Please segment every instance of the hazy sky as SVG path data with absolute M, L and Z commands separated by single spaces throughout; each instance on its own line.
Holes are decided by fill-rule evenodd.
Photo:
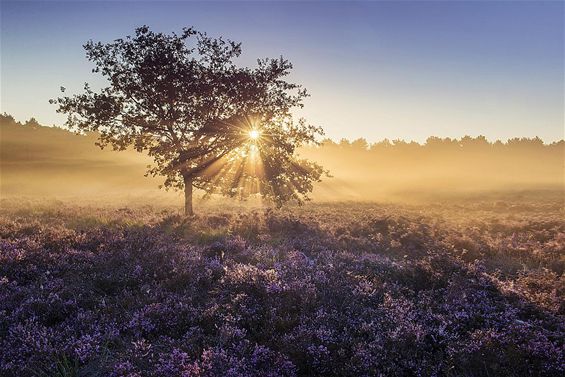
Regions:
M 505 139 L 517 136 L 541 136 L 546 142 L 564 138 L 564 2 L 548 2 L 320 2 L 232 2 L 100 1 L 96 2 L 18 1 L 1 1 L 1 109 L 21 120 L 34 116 L 42 123 L 62 125 L 64 119 L 47 100 L 59 95 L 59 86 L 66 86 L 71 93 L 80 89 L 85 81 L 96 81 L 90 71 L 92 67 L 85 57 L 82 44 L 90 39 L 108 41 L 133 33 L 134 27 L 146 24 L 156 31 L 178 31 L 184 26 L 193 26 L 214 36 L 223 36 L 243 43 L 244 52 L 240 64 L 253 65 L 257 57 L 286 57 L 294 63 L 293 80 L 302 83 L 312 95 L 302 113 L 311 123 L 322 126 L 332 139 L 364 137 L 371 142 L 385 138 L 422 141 L 431 135 L 446 137 L 483 134 L 491 139 Z

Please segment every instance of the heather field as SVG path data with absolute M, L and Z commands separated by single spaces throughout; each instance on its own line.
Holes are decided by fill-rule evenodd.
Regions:
M 3 199 L 0 220 L 0 376 L 483 376 L 562 376 L 565 371 L 564 339 L 565 333 L 565 278 L 565 224 L 562 192 L 520 194 L 429 200 L 424 204 L 348 203 L 315 203 L 279 210 L 249 206 L 212 204 L 200 207 L 195 218 L 180 216 L 178 207 L 137 205 L 122 206 L 80 202 Z

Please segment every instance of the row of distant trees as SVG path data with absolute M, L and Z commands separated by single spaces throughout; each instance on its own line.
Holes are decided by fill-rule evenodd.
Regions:
M 363 137 L 352 141 L 345 139 L 341 139 L 338 143 L 330 139 L 325 139 L 321 142 L 323 147 L 333 149 L 352 149 L 362 151 L 400 150 L 404 151 L 411 150 L 415 151 L 424 149 L 429 150 L 433 149 L 442 150 L 474 150 L 481 151 L 497 149 L 552 149 L 564 151 L 565 144 L 564 140 L 548 143 L 544 143 L 542 139 L 538 137 L 531 138 L 519 137 L 509 139 L 505 142 L 498 140 L 493 142 L 489 141 L 486 137 L 481 135 L 477 137 L 465 136 L 461 138 L 442 138 L 434 136 L 428 137 L 423 144 L 413 141 L 406 141 L 397 139 L 393 140 L 385 139 L 381 141 L 373 143 L 367 142 Z
M 336 192 L 365 200 L 380 199 L 381 193 L 416 192 L 451 192 L 481 190 L 513 190 L 563 187 L 564 182 L 565 144 L 563 140 L 545 144 L 541 138 L 513 138 L 506 141 L 490 141 L 484 136 L 473 137 L 465 136 L 461 138 L 451 138 L 429 137 L 424 143 L 408 142 L 401 140 L 385 140 L 370 144 L 364 138 L 351 141 L 343 139 L 337 142 L 327 139 L 323 141 L 320 147 L 312 147 L 301 150 L 307 159 L 321 162 L 335 178 L 332 187 L 328 187 L 328 196 Z M 341 191 L 337 190 L 339 183 L 342 187 Z
M 483 137 L 465 137 L 458 139 L 431 137 L 424 143 L 385 140 L 370 144 L 365 139 L 333 141 L 325 138 L 319 146 L 313 145 L 300 148 L 300 155 L 319 163 L 329 170 L 331 176 L 319 188 L 315 197 L 331 199 L 360 198 L 364 200 L 379 199 L 384 195 L 405 190 L 427 192 L 466 189 L 496 189 L 564 186 L 565 141 L 544 144 L 540 138 L 516 138 L 503 142 L 492 142 Z M 83 165 L 84 161 L 99 161 L 110 157 L 99 153 L 93 144 L 97 138 L 95 134 L 82 138 L 74 136 L 69 132 L 59 127 L 43 127 L 33 118 L 25 122 L 18 122 L 8 114 L 0 115 L 0 134 L 2 141 L 0 156 L 5 168 L 2 172 L 5 185 L 10 183 L 9 170 L 17 166 L 17 174 L 23 175 L 35 165 L 25 165 L 31 161 L 53 162 L 55 167 L 61 161 L 66 161 L 64 177 L 81 176 L 87 170 L 92 174 L 85 181 L 109 182 L 110 176 L 130 174 L 132 182 L 137 175 L 142 176 L 145 160 L 139 160 L 139 169 L 128 168 L 127 172 L 121 171 L 120 158 L 114 157 L 116 164 L 106 165 L 109 170 L 102 175 Z M 79 170 L 70 168 L 69 160 L 76 159 Z M 26 182 L 20 180 L 13 184 L 21 185 Z M 128 161 L 133 161 L 130 154 Z
M 541 138 L 537 137 L 530 138 L 524 137 L 517 137 L 509 139 L 505 142 L 498 140 L 494 141 L 490 141 L 484 136 L 481 135 L 476 137 L 466 136 L 459 138 L 444 138 L 433 136 L 428 137 L 424 143 L 420 143 L 413 141 L 406 141 L 399 139 L 392 140 L 386 139 L 373 143 L 368 142 L 365 138 L 359 138 L 352 141 L 344 138 L 336 142 L 331 139 L 327 138 L 321 141 L 320 147 L 327 150 L 372 151 L 421 151 L 425 150 L 452 151 L 460 150 L 484 152 L 498 150 L 542 150 L 560 152 L 565 154 L 565 140 L 561 140 L 549 143 L 545 143 Z M 0 115 L 0 124 L 8 125 L 9 124 L 35 128 L 41 127 L 40 123 L 33 117 L 24 122 L 19 122 L 10 114 L 5 113 Z

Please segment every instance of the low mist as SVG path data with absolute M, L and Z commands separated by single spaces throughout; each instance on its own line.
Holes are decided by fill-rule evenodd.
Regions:
M 564 187 L 564 141 L 548 144 L 539 139 L 512 139 L 505 142 L 491 142 L 482 137 L 475 138 L 449 139 L 430 137 L 424 145 L 399 141 L 384 141 L 370 145 L 364 140 L 334 142 L 326 139 L 320 145 L 303 148 L 298 152 L 302 157 L 318 162 L 328 170 L 330 175 L 317 184 L 311 197 L 318 201 L 409 201 L 461 195 L 479 195 L 499 191 L 546 191 L 561 192 Z M 42 126 L 32 119 L 24 124 L 18 123 L 9 114 L 0 117 L 0 163 L 1 173 L 0 188 L 2 196 L 58 197 L 91 198 L 142 200 L 167 203 L 181 203 L 181 193 L 160 189 L 163 179 L 144 176 L 147 166 L 152 162 L 149 157 L 131 150 L 115 152 L 109 148 L 102 150 L 95 145 L 97 134 L 77 135 L 60 128 Z

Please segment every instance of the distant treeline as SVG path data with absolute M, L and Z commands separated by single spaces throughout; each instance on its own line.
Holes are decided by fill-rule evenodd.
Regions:
M 328 139 L 322 141 L 321 145 L 302 148 L 299 152 L 304 157 L 321 163 L 332 175 L 316 186 L 313 199 L 342 200 L 368 200 L 388 198 L 392 195 L 403 197 L 408 193 L 437 193 L 479 190 L 563 189 L 564 185 L 565 141 L 544 144 L 540 138 L 513 138 L 506 141 L 489 142 L 484 136 L 474 137 L 466 136 L 460 139 L 429 137 L 424 144 L 399 140 L 385 140 L 370 144 L 365 139 L 333 141 Z M 151 192 L 156 195 L 163 195 L 158 189 L 159 179 L 144 178 L 145 167 L 152 162 L 148 157 L 131 150 L 120 152 L 99 149 L 95 144 L 97 138 L 95 134 L 80 136 L 58 127 L 43 127 L 33 118 L 25 122 L 17 122 L 11 115 L 3 114 L 0 118 L 0 147 L 1 188 L 3 194 L 44 194 L 116 192 Z
M 16 122 L 12 116 L 3 113 L 0 117 L 0 170 L 1 174 L 0 189 L 2 195 L 65 196 L 81 196 L 114 195 L 121 193 L 134 194 L 138 192 L 152 192 L 156 195 L 162 195 L 158 188 L 160 181 L 144 177 L 146 165 L 151 162 L 149 158 L 133 151 L 116 152 L 109 149 L 102 150 L 94 144 L 98 138 L 96 134 L 78 135 L 58 127 L 43 127 L 33 118 L 24 123 Z
M 498 140 L 491 142 L 483 135 L 475 137 L 465 136 L 459 139 L 455 138 L 444 138 L 433 136 L 428 137 L 423 144 L 413 141 L 406 141 L 398 139 L 393 140 L 385 139 L 379 142 L 371 143 L 362 138 L 351 141 L 347 139 L 343 138 L 337 142 L 327 138 L 321 141 L 321 146 L 327 148 L 356 149 L 362 151 L 413 151 L 425 149 L 430 150 L 447 151 L 452 152 L 458 150 L 485 152 L 489 150 L 500 148 L 504 150 L 539 150 L 543 148 L 547 150 L 552 150 L 561 153 L 565 153 L 565 140 L 548 143 L 544 143 L 542 139 L 538 137 L 531 138 L 517 137 L 509 139 L 505 142 Z M 14 117 L 6 113 L 0 115 L 0 123 L 5 127 L 11 125 L 16 125 L 34 128 L 44 127 L 33 117 L 23 123 L 16 121 Z M 55 131 L 67 130 L 57 127 L 48 128 Z
M 421 144 L 414 141 L 407 142 L 399 139 L 393 140 L 385 139 L 379 142 L 373 143 L 367 142 L 363 137 L 352 141 L 346 139 L 342 139 L 338 142 L 328 139 L 324 139 L 321 144 L 325 147 L 330 148 L 334 148 L 355 149 L 363 151 L 389 151 L 394 150 L 399 151 L 434 150 L 449 151 L 451 152 L 459 150 L 484 152 L 489 150 L 498 149 L 504 150 L 519 149 L 526 150 L 548 148 L 563 153 L 565 145 L 565 140 L 545 144 L 539 137 L 529 138 L 513 138 L 509 139 L 505 142 L 498 140 L 494 142 L 489 141 L 486 137 L 481 135 L 477 137 L 465 136 L 459 139 L 455 138 L 443 138 L 432 136 L 427 138 L 425 143 Z
M 382 199 L 393 195 L 397 198 L 406 198 L 408 194 L 438 194 L 493 190 L 525 190 L 552 189 L 563 190 L 565 181 L 565 140 L 545 144 L 539 137 L 531 138 L 513 138 L 503 142 L 498 140 L 493 143 L 483 136 L 474 137 L 466 136 L 459 139 L 443 138 L 431 136 L 423 144 L 398 140 L 385 140 L 370 144 L 365 139 L 333 141 L 329 139 L 323 140 L 320 147 L 310 147 L 303 150 L 305 157 L 321 162 L 335 178 L 320 185 L 322 191 L 330 197 L 343 196 L 353 199 Z

